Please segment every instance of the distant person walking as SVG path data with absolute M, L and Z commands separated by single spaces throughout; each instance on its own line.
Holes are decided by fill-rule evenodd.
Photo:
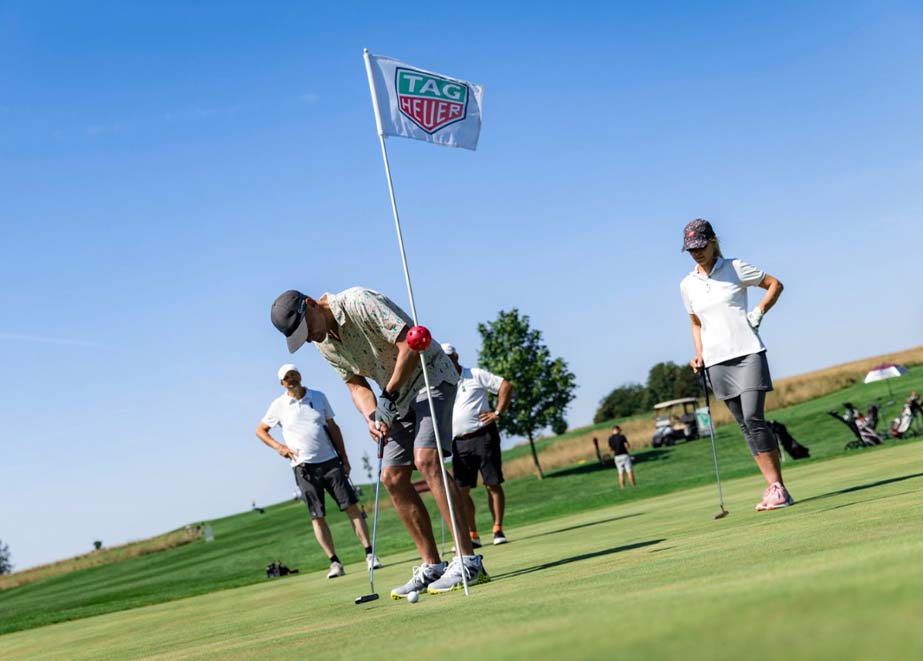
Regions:
M 435 440 L 437 428 L 445 456 L 451 456 L 452 410 L 459 376 L 436 341 L 421 353 L 411 349 L 405 337 L 413 322 L 410 316 L 383 294 L 363 287 L 354 287 L 335 294 L 325 294 L 316 300 L 296 290 L 288 290 L 276 298 L 271 311 L 272 324 L 285 336 L 291 353 L 310 340 L 344 382 L 374 441 L 385 440 L 381 479 L 396 511 L 416 546 L 423 563 L 413 569 L 410 581 L 391 590 L 393 599 L 405 598 L 412 592 L 440 593 L 462 588 L 464 580 L 470 585 L 490 581 L 480 555 L 474 554 L 454 480 L 444 483 Z M 459 554 L 449 563 L 441 562 L 428 511 L 411 481 L 414 468 L 423 476 L 446 523 L 451 526 L 447 494 L 449 489 L 458 530 Z M 435 416 L 431 411 L 421 364 L 421 355 L 426 362 Z M 368 380 L 373 379 L 382 390 L 377 399 Z
M 343 576 L 346 572 L 335 551 L 331 532 L 325 518 L 326 511 L 325 490 L 351 521 L 355 534 L 365 549 L 367 565 L 382 566 L 373 554 L 365 521 L 357 505 L 358 498 L 348 479 L 350 466 L 340 429 L 334 420 L 334 414 L 326 397 L 322 392 L 305 388 L 301 382 L 301 374 L 294 364 L 285 364 L 279 368 L 277 375 L 286 392 L 272 402 L 256 429 L 256 435 L 267 445 L 289 460 L 294 471 L 296 483 L 303 494 L 312 520 L 312 524 L 317 541 L 330 560 L 329 578 Z M 277 425 L 281 426 L 284 444 L 277 441 L 268 432 Z
M 482 542 L 478 536 L 475 519 L 475 506 L 469 491 L 476 486 L 479 471 L 488 494 L 488 506 L 493 518 L 492 532 L 494 545 L 507 543 L 507 539 L 502 529 L 505 503 L 499 430 L 496 423 L 508 404 L 512 388 L 510 382 L 481 368 L 461 367 L 455 346 L 445 342 L 442 346 L 460 376 L 453 411 L 453 473 L 462 495 L 461 499 L 473 546 L 480 547 Z M 498 395 L 495 409 L 490 406 L 489 394 Z
M 636 486 L 633 470 L 632 458 L 629 453 L 630 443 L 627 438 L 621 431 L 620 426 L 616 425 L 612 429 L 612 433 L 608 439 L 608 444 L 614 455 L 615 465 L 618 472 L 618 479 L 620 488 L 624 489 L 625 483 L 625 475 L 627 472 L 628 480 L 632 487 Z
M 757 512 L 785 507 L 794 502 L 784 484 L 781 472 L 779 447 L 765 420 L 764 409 L 766 392 L 773 390 L 765 347 L 758 333 L 761 320 L 777 301 L 784 287 L 778 279 L 739 259 L 727 259 L 723 257 L 717 237 L 710 223 L 703 219 L 695 219 L 684 227 L 683 250 L 688 251 L 697 265 L 681 282 L 681 296 L 691 321 L 691 332 L 695 355 L 689 362 L 695 372 L 705 369 L 715 396 L 725 402 L 741 429 L 749 449 L 767 484 L 762 500 L 756 505 Z M 748 312 L 747 287 L 756 286 L 766 290 L 765 296 Z

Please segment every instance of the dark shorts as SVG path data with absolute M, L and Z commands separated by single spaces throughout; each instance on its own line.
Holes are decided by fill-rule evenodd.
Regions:
M 453 473 L 458 487 L 472 488 L 477 486 L 477 475 L 480 471 L 484 485 L 497 485 L 504 482 L 502 470 L 502 464 L 499 432 L 495 424 L 490 424 L 478 431 L 477 435 L 467 438 L 454 439 L 453 444 Z
M 305 501 L 312 519 L 323 518 L 326 513 L 324 491 L 330 494 L 341 511 L 358 502 L 357 495 L 351 486 L 340 459 L 335 458 L 325 462 L 313 464 L 309 463 L 303 463 L 293 468 L 297 486 L 305 494 Z

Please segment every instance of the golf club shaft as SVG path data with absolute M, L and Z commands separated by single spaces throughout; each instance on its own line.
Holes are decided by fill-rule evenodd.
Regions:
M 378 441 L 378 464 L 377 479 L 375 491 L 373 518 L 373 524 L 371 541 L 372 557 L 369 566 L 369 575 L 370 591 L 374 594 L 374 568 L 376 556 L 376 547 L 377 525 L 379 510 L 379 498 L 380 492 L 383 455 L 384 437 Z
M 719 498 L 719 504 L 722 511 L 725 511 L 717 457 L 713 420 L 710 409 L 710 400 L 708 392 L 707 379 L 707 373 L 704 366 L 700 370 L 701 379 L 700 379 L 708 415 L 709 429 L 717 487 Z

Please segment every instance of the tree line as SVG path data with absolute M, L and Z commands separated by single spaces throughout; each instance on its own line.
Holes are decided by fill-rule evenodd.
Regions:
M 594 423 L 600 423 L 617 418 L 621 418 L 648 411 L 658 402 L 687 397 L 694 397 L 700 395 L 697 377 L 689 365 L 679 365 L 671 361 L 657 363 L 650 368 L 646 384 L 632 383 L 624 384 L 615 388 L 601 400 L 593 419 Z

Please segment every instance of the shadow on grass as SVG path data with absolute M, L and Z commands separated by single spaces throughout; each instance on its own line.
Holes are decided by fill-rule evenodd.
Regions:
M 823 510 L 818 510 L 821 512 L 827 512 L 849 507 L 860 504 L 866 504 L 877 501 L 892 498 L 909 495 L 910 494 L 917 493 L 912 491 L 905 491 L 894 494 L 890 494 L 864 500 L 856 501 L 834 506 Z
M 597 525 L 640 516 L 643 512 L 631 513 L 633 514 L 622 515 L 575 525 L 550 531 L 527 536 L 518 539 L 517 541 L 531 539 L 580 529 Z
M 610 470 L 614 470 L 614 466 L 602 464 L 598 462 L 580 464 L 546 474 L 546 478 L 555 478 L 589 474 L 601 471 Z
M 561 566 L 575 562 L 586 560 L 657 544 L 666 540 L 664 538 L 633 543 L 592 552 L 563 558 L 553 561 L 493 576 L 493 580 L 499 580 L 516 577 L 535 572 Z
M 658 448 L 654 449 L 649 449 L 632 454 L 632 464 L 644 463 L 654 461 L 663 461 L 670 458 L 670 454 L 674 451 L 673 448 Z
M 555 478 L 594 473 L 600 471 L 607 470 L 616 471 L 613 464 L 604 465 L 598 462 L 589 462 L 558 470 L 550 473 L 545 476 L 548 478 Z M 662 461 L 668 459 L 672 449 L 651 449 L 632 454 L 632 463 L 636 464 L 654 461 Z
M 876 481 L 849 487 L 843 489 L 822 494 L 798 500 L 797 503 L 804 503 L 829 497 L 851 493 L 864 490 L 895 483 L 911 479 L 923 477 L 923 473 L 914 473 L 901 476 Z

